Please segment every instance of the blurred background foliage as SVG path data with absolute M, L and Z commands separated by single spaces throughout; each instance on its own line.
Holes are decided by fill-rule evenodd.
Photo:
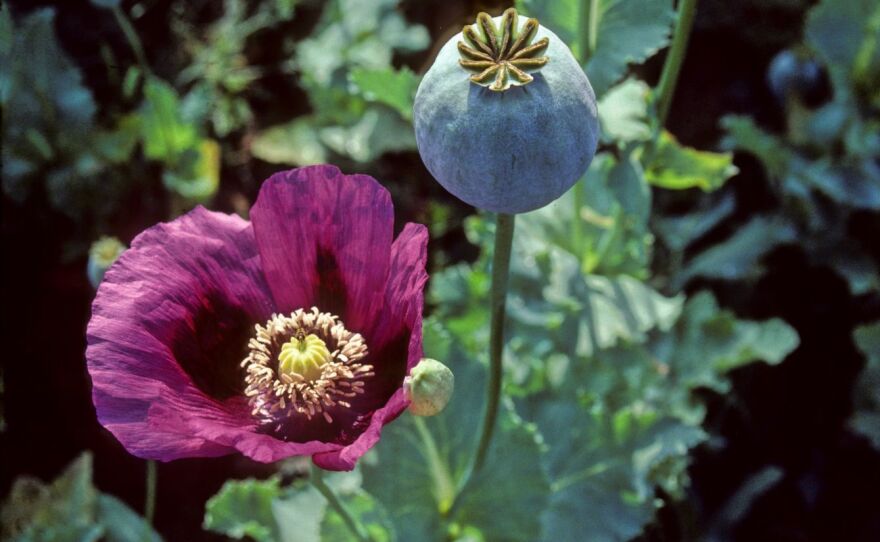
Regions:
M 308 464 L 295 460 L 267 468 L 234 457 L 161 465 L 156 532 L 134 512 L 143 502 L 140 464 L 98 427 L 89 401 L 82 337 L 93 287 L 132 237 L 156 222 L 172 219 L 197 204 L 245 216 L 262 180 L 278 168 L 328 162 L 376 176 L 393 194 L 399 221 L 426 222 L 432 235 L 426 355 L 445 361 L 456 373 L 457 391 L 448 411 L 428 420 L 405 416 L 385 429 L 382 441 L 355 472 L 324 476 L 374 540 L 822 540 L 875 540 L 880 531 L 875 505 L 880 476 L 880 274 L 880 6 L 869 0 L 700 0 L 693 38 L 669 116 L 660 111 L 658 81 L 677 16 L 673 0 L 518 0 L 515 5 L 567 41 L 593 83 L 599 102 L 602 142 L 591 168 L 573 189 L 548 207 L 518 216 L 508 308 L 503 414 L 487 466 L 455 502 L 482 409 L 493 220 L 456 201 L 431 180 L 417 156 L 411 125 L 412 98 L 433 53 L 481 9 L 497 13 L 511 3 L 377 0 L 96 1 L 13 4 L 0 9 L 0 102 L 2 106 L 4 331 L 13 348 L 3 367 L 3 447 L 11 452 L 2 467 L 4 537 L 19 540 L 169 539 L 346 540 L 352 535 L 316 488 L 302 483 Z M 84 449 L 94 450 L 97 484 L 132 505 L 94 488 L 90 454 L 59 472 Z M 49 313 L 59 339 L 35 351 Z M 585 30 L 583 11 L 595 8 L 592 28 Z M 47 485 L 26 475 L 59 478 Z

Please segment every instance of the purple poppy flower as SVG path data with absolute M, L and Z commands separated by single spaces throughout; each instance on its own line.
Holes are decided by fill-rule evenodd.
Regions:
M 270 462 L 296 455 L 311 455 L 318 467 L 347 471 L 378 441 L 382 427 L 402 413 L 408 404 L 402 389 L 403 379 L 422 356 L 421 331 L 427 236 L 426 227 L 408 223 L 393 240 L 393 209 L 389 193 L 368 175 L 344 175 L 334 166 L 315 166 L 278 173 L 264 183 L 251 213 L 251 221 L 199 208 L 175 220 L 146 230 L 107 272 L 94 301 L 86 354 L 98 419 L 133 455 L 166 461 L 178 458 L 216 456 L 239 452 L 257 461 Z

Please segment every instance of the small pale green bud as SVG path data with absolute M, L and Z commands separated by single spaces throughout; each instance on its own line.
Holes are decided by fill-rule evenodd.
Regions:
M 89 251 L 89 257 L 87 267 L 87 272 L 88 278 L 93 287 L 97 288 L 101 282 L 106 271 L 116 260 L 127 247 L 115 237 L 103 236 L 92 244 Z
M 405 396 L 410 403 L 409 410 L 412 414 L 420 416 L 434 416 L 443 410 L 451 398 L 454 388 L 454 376 L 451 370 L 439 361 L 428 358 L 424 358 L 410 371 L 410 375 L 405 378 L 403 387 Z

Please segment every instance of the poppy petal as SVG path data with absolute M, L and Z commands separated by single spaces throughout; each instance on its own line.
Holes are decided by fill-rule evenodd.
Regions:
M 174 406 L 195 413 L 222 403 L 227 397 L 238 394 L 234 387 L 240 359 L 234 349 L 252 323 L 264 321 L 273 311 L 271 295 L 262 276 L 251 226 L 240 218 L 199 208 L 169 223 L 157 225 L 140 234 L 107 272 L 97 293 L 87 331 L 87 362 L 93 385 L 93 398 L 99 421 L 116 436 L 129 451 L 141 457 L 168 460 L 180 457 L 214 456 L 235 451 L 224 444 L 193 434 L 179 417 L 158 417 L 153 409 L 171 396 L 176 397 Z
M 339 314 L 348 329 L 360 331 L 371 325 L 382 308 L 393 232 L 393 209 L 389 193 L 371 177 L 363 175 L 344 175 L 334 166 L 325 165 L 301 168 L 275 174 L 263 184 L 258 198 L 251 211 L 251 217 L 267 282 L 281 312 L 316 306 L 322 311 Z

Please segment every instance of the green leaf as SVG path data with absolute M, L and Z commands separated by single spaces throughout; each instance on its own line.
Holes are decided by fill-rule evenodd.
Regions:
M 180 103 L 177 93 L 171 85 L 154 77 L 148 77 L 145 82 L 144 89 L 145 100 L 141 110 L 141 119 L 142 139 L 144 143 L 144 152 L 147 157 L 161 161 L 173 168 L 186 152 L 198 147 L 200 142 L 197 130 L 194 125 L 184 122 L 180 113 Z
M 578 25 L 580 10 L 579 2 L 575 0 L 516 0 L 516 6 L 523 16 L 538 18 L 541 25 L 551 30 L 577 54 L 579 44 Z
M 821 191 L 839 203 L 858 208 L 874 210 L 880 209 L 880 171 L 875 164 L 868 163 L 835 165 L 826 159 L 821 159 L 812 162 L 807 166 L 797 169 L 792 173 L 807 184 Z
M 871 52 L 863 53 L 864 48 L 871 46 L 868 40 L 876 47 L 877 33 L 880 28 L 880 7 L 872 0 L 824 0 L 810 11 L 806 22 L 805 35 L 807 42 L 818 52 L 841 91 L 849 87 L 848 81 L 855 73 L 862 55 L 869 56 Z
M 546 462 L 553 481 L 551 503 L 542 516 L 543 528 L 542 541 L 567 540 L 625 541 L 637 536 L 653 517 L 656 506 L 653 496 L 653 485 L 663 479 L 667 485 L 671 476 L 679 486 L 687 463 L 687 450 L 706 439 L 702 429 L 659 417 L 659 413 L 644 405 L 625 407 L 612 413 L 597 405 L 587 409 L 567 394 L 562 396 L 534 398 L 531 402 L 533 415 L 550 450 Z
M 645 344 L 625 343 L 570 365 L 559 386 L 518 400 L 523 417 L 536 422 L 549 451 L 544 458 L 552 481 L 551 505 L 544 515 L 544 540 L 628 540 L 638 535 L 655 512 L 654 487 L 659 486 L 672 495 L 682 495 L 687 483 L 688 451 L 708 437 L 700 427 L 705 410 L 692 398 L 692 390 L 705 387 L 721 391 L 730 388 L 724 374 L 730 369 L 759 359 L 776 364 L 798 345 L 798 336 L 781 320 L 754 322 L 737 320 L 730 312 L 719 309 L 711 294 L 701 293 L 689 299 L 680 318 L 671 329 L 653 331 Z
M 639 280 L 626 276 L 612 278 L 596 275 L 582 275 L 575 259 L 557 250 L 550 253 L 550 272 L 543 296 L 549 304 L 568 311 L 571 315 L 560 329 L 561 337 L 568 337 L 568 341 L 560 341 L 559 348 L 567 342 L 574 347 L 574 353 L 580 356 L 590 356 L 598 351 L 615 345 L 620 341 L 641 342 L 647 332 L 655 328 L 666 329 L 674 323 L 680 312 L 683 300 L 682 296 L 667 298 L 654 291 Z
M 389 106 L 395 110 L 406 120 L 412 120 L 412 110 L 415 93 L 421 79 L 407 67 L 397 70 L 390 68 L 371 70 L 357 68 L 352 71 L 350 75 L 352 81 L 367 101 L 382 103 Z
M 639 141 L 646 141 L 651 138 L 652 132 L 649 124 L 647 98 L 650 89 L 645 83 L 633 78 L 629 78 L 622 83 L 609 90 L 599 102 L 598 108 L 601 130 L 602 140 L 607 143 Z
M 219 187 L 220 177 L 220 147 L 217 141 L 206 139 L 199 142 L 197 146 L 189 150 L 183 155 L 174 168 L 165 171 L 163 178 L 164 185 L 170 190 L 178 194 L 188 201 L 199 203 L 207 202 L 215 195 Z
M 301 166 L 324 163 L 327 161 L 326 151 L 313 124 L 313 119 L 307 116 L 297 118 L 286 124 L 273 126 L 256 134 L 251 147 L 252 154 L 259 159 L 276 164 L 286 164 Z
M 623 77 L 629 64 L 639 64 L 652 56 L 669 43 L 675 15 L 669 0 L 599 0 L 599 11 L 598 34 L 595 51 L 586 63 L 586 71 L 597 96 L 602 96 L 615 83 Z
M 725 240 L 700 253 L 687 262 L 682 273 L 673 280 L 676 289 L 680 288 L 692 278 L 699 277 L 727 280 L 737 280 L 756 276 L 761 273 L 760 261 L 765 255 L 778 246 L 795 241 L 798 237 L 795 228 L 785 220 L 777 217 L 756 216 Z
M 108 542 L 152 542 L 162 540 L 152 528 L 147 521 L 132 510 L 120 500 L 110 495 L 99 494 L 97 504 L 97 521 L 104 526 L 104 539 Z
M 355 539 L 343 520 L 314 486 L 303 481 L 298 481 L 286 487 L 281 487 L 279 477 L 275 476 L 265 481 L 253 480 L 228 481 L 218 493 L 207 502 L 204 523 L 204 528 L 238 539 L 247 536 L 259 542 L 318 542 L 322 540 L 347 541 Z M 324 474 L 324 480 L 346 508 L 367 530 L 375 542 L 394 542 L 396 538 L 387 513 L 373 498 L 361 489 L 361 476 L 358 470 L 352 472 Z
M 538 210 L 520 215 L 517 220 L 516 242 L 517 258 L 539 258 L 551 244 L 578 256 L 584 271 L 608 275 L 625 274 L 645 276 L 649 257 L 650 241 L 647 230 L 647 220 L 651 204 L 651 194 L 640 165 L 634 160 L 625 158 L 618 162 L 610 153 L 599 153 L 594 159 L 587 173 L 577 186 L 549 205 Z
M 676 324 L 673 332 L 659 337 L 652 341 L 650 348 L 655 358 L 667 366 L 678 382 L 690 389 L 701 387 L 710 388 L 722 393 L 729 390 L 729 383 L 722 377 L 725 372 L 748 363 L 759 360 L 771 364 L 779 363 L 800 344 L 799 338 L 796 332 L 782 320 L 776 318 L 761 322 L 738 320 L 733 313 L 719 308 L 713 296 L 707 292 L 701 292 L 688 299 L 681 318 Z
M 205 529 L 223 534 L 238 539 L 248 536 L 259 542 L 264 542 L 280 540 L 280 530 L 275 522 L 275 517 L 272 503 L 282 495 L 279 477 L 274 477 L 264 481 L 252 480 L 232 480 L 225 483 L 219 492 L 206 502 L 206 511 L 203 525 Z
M 390 515 L 384 507 L 374 498 L 362 490 L 358 490 L 343 495 L 347 509 L 366 530 L 372 541 L 377 542 L 392 542 L 397 540 Z M 332 541 L 356 541 L 350 529 L 345 523 L 342 517 L 332 508 L 328 508 L 321 530 L 322 535 L 321 540 Z
M 689 245 L 700 238 L 733 213 L 735 206 L 735 198 L 732 193 L 727 192 L 719 199 L 701 209 L 682 215 L 659 218 L 654 221 L 655 230 L 666 246 L 674 252 L 681 253 Z
M 456 533 L 477 531 L 487 540 L 531 541 L 537 538 L 540 528 L 538 513 L 544 506 L 548 489 L 546 478 L 540 464 L 540 449 L 537 436 L 531 427 L 522 423 L 507 407 L 502 407 L 495 436 L 483 469 L 471 479 L 454 511 L 450 506 L 474 449 L 482 403 L 486 376 L 484 367 L 464 356 L 459 348 L 453 347 L 442 360 L 456 374 L 456 389 L 452 401 L 442 413 L 430 418 L 416 418 L 407 414 L 384 429 L 382 439 L 376 448 L 377 462 L 364 465 L 365 488 L 384 504 L 391 515 L 401 540 L 445 540 Z M 441 345 L 444 352 L 449 344 L 446 339 L 426 337 L 426 345 Z M 426 335 L 437 333 L 438 325 L 434 323 L 426 327 Z M 426 350 L 426 356 L 435 357 L 438 352 Z
M 597 96 L 602 97 L 609 88 L 622 78 L 629 64 L 641 63 L 668 44 L 675 15 L 670 0 L 598 0 L 598 19 L 596 48 L 591 57 L 586 59 L 579 40 L 580 7 L 590 5 L 576 0 L 521 0 L 516 3 L 526 15 L 538 18 L 542 25 L 550 29 L 572 48 L 577 58 L 586 65 L 586 71 Z
M 739 170 L 732 165 L 732 153 L 716 153 L 701 151 L 679 144 L 672 134 L 664 130 L 661 134 L 655 149 L 646 156 L 645 177 L 652 184 L 658 187 L 677 190 L 698 187 L 705 191 L 713 191 L 722 185 Z
M 49 485 L 32 478 L 24 476 L 17 478 L 0 512 L 2 518 L 4 539 L 19 541 L 88 542 L 102 540 L 109 542 L 161 542 L 161 537 L 150 527 L 148 523 L 115 497 L 100 493 L 94 486 L 92 480 L 92 459 L 90 453 L 85 452 L 69 465 L 65 471 Z
M 764 164 L 768 174 L 772 177 L 778 178 L 786 173 L 791 157 L 791 152 L 782 140 L 764 131 L 757 126 L 752 118 L 743 116 L 729 115 L 722 118 L 721 125 L 728 134 L 722 142 L 722 148 L 743 150 L 754 155 Z
M 324 144 L 339 155 L 346 156 L 358 162 L 370 162 L 386 152 L 415 149 L 415 137 L 410 125 L 397 116 L 386 109 L 370 108 L 355 125 L 349 127 L 339 126 L 330 126 L 319 129 L 319 137 Z
M 850 425 L 853 429 L 867 437 L 875 448 L 880 449 L 880 321 L 871 324 L 860 326 L 854 331 L 854 339 L 857 346 L 867 360 L 866 365 L 856 383 L 855 399 L 856 410 L 850 421 Z

